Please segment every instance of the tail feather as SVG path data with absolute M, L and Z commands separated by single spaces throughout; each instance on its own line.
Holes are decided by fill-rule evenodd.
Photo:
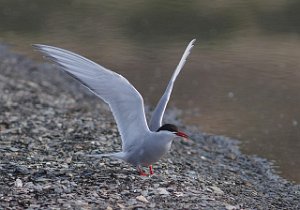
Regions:
M 118 152 L 116 153 L 112 153 L 102 154 L 90 155 L 86 155 L 86 157 L 97 158 L 110 157 L 120 159 L 125 160 L 126 155 L 125 154 L 124 152 Z
M 109 157 L 113 154 L 111 153 L 109 154 L 104 154 L 90 155 L 84 155 L 87 157 L 96 158 Z

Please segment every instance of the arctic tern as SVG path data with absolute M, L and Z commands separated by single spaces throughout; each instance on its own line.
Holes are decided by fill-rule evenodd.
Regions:
M 186 134 L 179 131 L 175 125 L 169 124 L 162 125 L 162 119 L 173 88 L 174 83 L 178 75 L 183 67 L 190 52 L 194 45 L 195 39 L 193 39 L 188 45 L 168 84 L 164 93 L 154 110 L 148 127 L 145 115 L 144 104 L 142 96 L 126 78 L 84 57 L 69 51 L 56 47 L 38 44 L 32 46 L 39 51 L 56 64 L 60 66 L 62 70 L 80 82 L 85 86 L 93 93 L 107 103 L 110 107 L 117 124 L 118 129 L 120 133 L 122 141 L 122 151 L 108 154 L 92 155 L 87 155 L 90 157 L 112 157 L 120 159 L 133 165 L 136 167 L 140 175 L 145 176 L 149 176 L 143 171 L 142 167 L 149 167 L 150 176 L 154 174 L 152 164 L 158 161 L 170 149 L 172 141 L 178 137 L 189 138 Z

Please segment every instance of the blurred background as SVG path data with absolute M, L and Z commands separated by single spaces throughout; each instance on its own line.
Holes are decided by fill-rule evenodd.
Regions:
M 191 39 L 196 38 L 197 42 L 183 70 L 177 80 L 169 106 L 182 110 L 181 117 L 186 124 L 196 126 L 203 132 L 227 136 L 241 140 L 241 150 L 248 154 L 255 154 L 273 161 L 284 178 L 300 183 L 300 58 L 300 0 L 254 0 L 250 1 L 236 0 L 227 1 L 217 0 L 183 0 L 128 0 L 124 1 L 114 0 L 29 0 L 0 0 L 0 42 L 11 45 L 13 50 L 35 59 L 42 57 L 31 49 L 31 43 L 42 43 L 61 47 L 81 54 L 125 76 L 143 95 L 147 104 L 153 107 L 161 95 L 186 46 Z

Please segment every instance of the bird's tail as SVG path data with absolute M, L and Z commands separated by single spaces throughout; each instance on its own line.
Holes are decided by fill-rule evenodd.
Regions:
M 111 153 L 103 154 L 90 155 L 86 155 L 86 157 L 96 158 L 109 157 L 120 159 L 125 160 L 125 153 L 123 152 L 119 152 L 115 153 Z

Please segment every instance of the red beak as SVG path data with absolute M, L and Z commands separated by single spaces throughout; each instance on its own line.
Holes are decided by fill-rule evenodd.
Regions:
M 187 139 L 190 137 L 188 135 L 182 132 L 178 131 L 177 133 L 176 131 L 176 135 Z

